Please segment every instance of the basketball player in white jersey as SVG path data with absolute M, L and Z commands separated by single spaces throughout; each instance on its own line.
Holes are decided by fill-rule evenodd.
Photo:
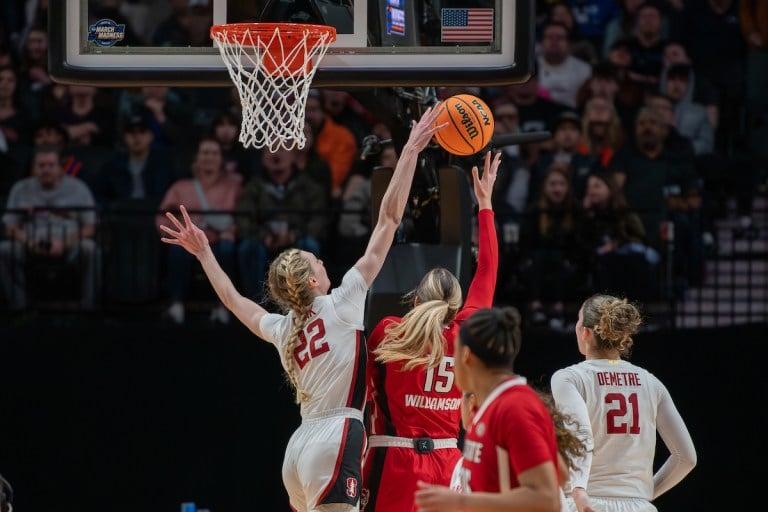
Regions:
M 651 373 L 625 360 L 633 344 L 632 336 L 641 324 L 641 317 L 636 307 L 624 299 L 598 294 L 587 299 L 580 309 L 575 329 L 579 350 L 587 360 L 555 372 L 551 379 L 552 392 L 558 407 L 577 421 L 577 432 L 589 449 L 585 457 L 577 462 L 577 468 L 571 471 L 569 505 L 573 512 L 653 512 L 658 509 L 650 502 L 677 484 L 692 470 L 696 463 L 696 453 L 689 433 L 665 386 Z M 669 450 L 670 456 L 655 474 L 653 470 L 657 430 Z
M 364 254 L 344 276 L 341 285 L 330 292 L 330 282 L 322 262 L 309 252 L 289 248 L 279 254 L 270 265 L 267 281 L 270 295 L 286 314 L 273 314 L 241 295 L 216 261 L 204 232 L 192 223 L 184 205 L 180 206 L 182 222 L 169 212 L 167 216 L 176 228 L 160 226 L 170 237 L 161 239 L 166 243 L 180 245 L 197 257 L 219 298 L 254 334 L 275 346 L 301 408 L 302 422 L 289 441 L 284 458 L 282 475 L 292 509 L 296 511 L 343 512 L 360 510 L 361 460 L 366 445 L 362 411 L 366 401 L 366 345 L 362 335 L 366 292 L 382 267 L 404 212 L 419 154 L 446 123 L 435 126 L 439 104 L 427 109 L 413 127 L 381 203 L 379 216 Z

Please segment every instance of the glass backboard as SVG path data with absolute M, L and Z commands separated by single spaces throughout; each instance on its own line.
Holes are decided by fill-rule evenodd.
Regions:
M 338 37 L 320 63 L 312 84 L 318 87 L 351 86 L 414 86 L 501 85 L 526 81 L 533 71 L 534 25 L 534 0 L 58 0 L 49 4 L 50 56 L 49 70 L 54 80 L 63 83 L 89 83 L 101 85 L 121 85 L 223 86 L 231 83 L 222 59 L 208 35 L 213 24 L 240 22 L 285 22 L 333 25 Z

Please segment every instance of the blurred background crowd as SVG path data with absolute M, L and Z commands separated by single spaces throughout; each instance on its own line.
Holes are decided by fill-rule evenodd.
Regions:
M 271 257 L 287 246 L 298 246 L 323 258 L 334 280 L 361 254 L 370 231 L 371 172 L 396 166 L 399 149 L 390 127 L 351 90 L 314 89 L 306 101 L 305 148 L 273 152 L 243 148 L 238 141 L 242 108 L 235 87 L 103 87 L 55 84 L 48 74 L 47 0 L 5 0 L 0 7 L 0 205 L 4 229 L 0 237 L 0 308 L 13 316 L 34 310 L 44 297 L 73 299 L 76 311 L 154 310 L 171 323 L 186 323 L 202 302 L 204 319 L 228 324 L 228 311 L 214 301 L 195 261 L 181 248 L 161 246 L 157 225 L 167 221 L 162 214 L 184 203 L 207 233 L 219 261 L 246 295 L 262 301 L 264 276 Z M 768 127 L 768 2 L 757 0 L 540 0 L 537 7 L 536 73 L 527 83 L 498 87 L 436 88 L 437 98 L 467 91 L 484 99 L 494 112 L 496 134 L 550 130 L 551 140 L 499 148 L 505 155 L 493 201 L 503 253 L 496 300 L 519 305 L 529 323 L 561 328 L 567 305 L 593 291 L 609 291 L 645 301 L 678 299 L 706 279 L 706 262 L 718 242 L 715 221 L 729 215 L 736 219 L 736 237 L 754 241 L 768 236 L 755 221 L 754 197 L 765 194 Z M 153 45 L 209 45 L 210 6 L 206 0 L 171 0 L 151 3 L 164 9 L 153 27 L 131 22 L 125 39 Z M 437 193 L 415 194 L 398 241 L 434 243 L 423 223 L 439 222 L 424 205 L 440 199 Z M 129 20 L 147 1 L 98 1 L 90 11 L 98 19 Z M 459 159 L 443 154 L 445 163 L 468 169 L 483 155 Z M 379 142 L 375 152 L 365 145 L 373 134 Z

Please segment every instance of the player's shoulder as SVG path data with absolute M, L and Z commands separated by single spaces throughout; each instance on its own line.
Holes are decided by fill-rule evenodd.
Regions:
M 559 369 L 553 372 L 552 380 L 558 379 L 559 380 L 564 379 L 568 379 L 577 376 L 585 374 L 588 370 L 585 360 Z
M 385 327 L 391 324 L 396 323 L 401 323 L 402 321 L 402 317 L 392 315 L 390 316 L 386 316 L 379 320 L 379 321 L 376 326 L 377 327 Z
M 386 329 L 391 325 L 398 324 L 402 321 L 402 317 L 392 316 L 385 316 L 378 321 L 371 332 L 369 338 L 369 342 L 377 345 L 383 338 L 386 333 Z

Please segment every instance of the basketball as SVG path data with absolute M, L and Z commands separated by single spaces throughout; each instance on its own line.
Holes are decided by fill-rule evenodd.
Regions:
M 469 94 L 459 94 L 446 99 L 440 107 L 441 111 L 437 117 L 436 126 L 448 122 L 449 124 L 435 134 L 435 139 L 443 149 L 455 155 L 466 156 L 472 155 L 480 151 L 490 143 L 494 130 L 494 120 L 490 109 L 482 99 Z

